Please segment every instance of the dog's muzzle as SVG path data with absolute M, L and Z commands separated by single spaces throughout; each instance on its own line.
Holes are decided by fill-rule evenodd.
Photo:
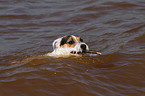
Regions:
M 75 50 L 70 52 L 72 54 L 85 54 L 88 50 L 89 52 L 89 50 L 88 46 L 84 43 L 82 44 L 80 44 L 80 50 L 78 51 Z

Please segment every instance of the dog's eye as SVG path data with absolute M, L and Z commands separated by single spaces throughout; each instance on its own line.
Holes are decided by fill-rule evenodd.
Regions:
M 72 41 L 67 42 L 70 44 L 74 44 L 76 42 Z

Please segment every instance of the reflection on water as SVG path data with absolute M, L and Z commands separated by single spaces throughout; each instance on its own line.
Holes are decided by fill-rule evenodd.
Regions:
M 90 0 L 83 1 L 71 0 L 56 1 L 44 0 L 39 1 L 33 0 L 26 1 L 18 0 L 1 0 L 0 3 L 0 69 L 0 96 L 14 96 L 18 95 L 41 96 L 77 96 L 114 96 L 141 96 L 145 95 L 144 87 L 145 75 L 144 71 L 145 69 L 145 60 L 144 62 L 145 53 L 144 49 L 145 47 L 144 43 L 145 39 L 145 22 L 144 24 L 145 16 L 145 2 L 142 0 L 117 0 L 119 1 L 113 0 L 109 1 L 103 0 L 96 0 L 98 1 Z M 52 42 L 57 38 L 66 35 L 71 35 L 69 34 L 77 35 L 84 39 L 84 40 L 89 46 L 91 50 L 98 50 L 104 55 L 93 57 L 77 57 L 61 58 L 43 57 L 42 55 L 52 51 Z

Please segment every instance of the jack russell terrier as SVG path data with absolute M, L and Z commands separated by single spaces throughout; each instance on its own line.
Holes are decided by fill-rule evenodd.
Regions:
M 89 53 L 90 56 L 102 55 L 101 54 L 100 52 L 90 51 L 89 52 L 89 48 L 87 44 L 82 41 L 84 40 L 79 37 L 72 35 L 68 35 L 70 36 L 65 36 L 57 39 L 54 41 L 52 45 L 53 45 L 53 52 L 45 54 L 48 56 L 59 57 L 77 56 L 85 56 Z

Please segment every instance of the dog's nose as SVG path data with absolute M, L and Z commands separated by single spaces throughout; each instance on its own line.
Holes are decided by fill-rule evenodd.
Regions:
M 81 44 L 81 49 L 86 50 L 86 45 L 85 44 Z

